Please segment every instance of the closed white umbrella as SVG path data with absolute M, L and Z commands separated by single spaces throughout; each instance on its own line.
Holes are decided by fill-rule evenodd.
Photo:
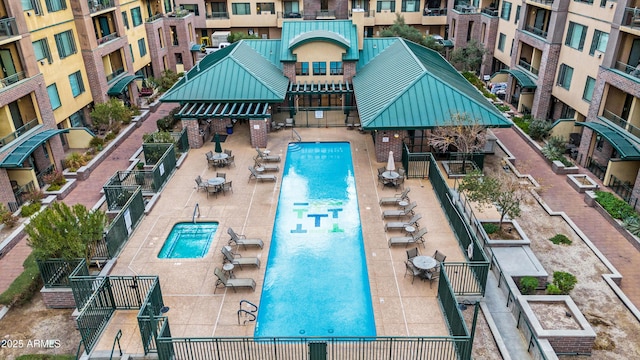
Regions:
M 392 151 L 390 151 L 389 154 L 388 162 L 386 168 L 387 171 L 395 171 L 395 164 Z

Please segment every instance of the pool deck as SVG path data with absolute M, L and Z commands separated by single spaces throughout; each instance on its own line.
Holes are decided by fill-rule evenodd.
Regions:
M 279 173 L 269 172 L 279 177 L 277 182 L 247 181 L 256 151 L 250 146 L 247 125 L 237 125 L 221 147 L 234 151 L 236 167 L 215 170 L 208 168 L 204 153 L 213 149 L 213 143 L 207 142 L 203 148 L 190 150 L 186 160 L 171 178 L 154 207 L 137 228 L 121 253 L 110 275 L 159 275 L 165 305 L 171 309 L 167 314 L 173 337 L 198 337 L 253 336 L 255 324 L 238 325 L 236 313 L 242 298 L 260 306 L 260 300 L 287 147 L 291 139 L 291 130 L 270 133 L 268 149 L 282 157 Z M 385 233 L 381 212 L 392 207 L 378 205 L 379 197 L 392 196 L 397 190 L 379 187 L 376 169 L 386 164 L 376 162 L 371 135 L 339 128 L 316 129 L 295 128 L 304 141 L 347 141 L 351 143 L 353 160 L 377 335 L 382 336 L 448 336 L 448 330 L 436 298 L 437 284 L 416 280 L 411 284 L 411 276 L 405 277 L 405 246 L 387 247 L 388 236 L 402 235 L 402 232 Z M 428 179 L 407 179 L 404 187 L 411 187 L 410 199 L 417 202 L 416 212 L 423 215 L 420 225 L 429 229 L 424 247 L 419 246 L 421 254 L 432 255 L 436 249 L 447 255 L 447 261 L 464 261 L 464 256 L 442 210 Z M 175 222 L 192 221 L 195 204 L 199 204 L 200 216 L 196 221 L 218 221 L 219 227 L 207 255 L 200 259 L 158 259 L 157 255 Z M 264 249 L 253 247 L 237 250 L 241 255 L 261 257 L 261 268 L 247 267 L 235 271 L 236 278 L 249 277 L 256 280 L 256 291 L 246 290 L 215 289 L 214 267 L 222 267 L 221 247 L 230 239 L 225 230 L 230 226 L 238 233 L 264 240 Z M 136 317 L 137 311 L 117 311 L 96 347 L 96 351 L 111 351 L 114 337 L 119 328 L 123 333 L 121 343 L 124 353 L 143 354 Z M 199 175 L 206 179 L 214 176 L 217 171 L 226 173 L 227 180 L 233 180 L 233 193 L 208 197 L 205 191 L 196 191 L 194 178 Z

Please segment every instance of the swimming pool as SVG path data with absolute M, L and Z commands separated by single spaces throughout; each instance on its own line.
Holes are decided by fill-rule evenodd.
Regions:
M 364 248 L 350 147 L 350 143 L 291 143 L 287 153 L 278 205 L 255 332 L 255 337 L 346 336 L 375 336 L 376 332 Z
M 181 222 L 174 225 L 161 250 L 158 255 L 158 258 L 166 258 L 170 259 L 181 258 L 202 258 L 208 252 L 210 245 L 218 227 L 218 222 L 212 222 L 195 223 L 191 222 Z

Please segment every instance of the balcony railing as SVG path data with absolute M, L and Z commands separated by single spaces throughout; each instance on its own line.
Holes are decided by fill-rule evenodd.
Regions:
M 534 67 L 530 64 L 524 60 L 519 60 L 518 65 L 531 73 L 535 75 L 538 75 L 539 71 L 539 69 Z
M 17 211 L 20 206 L 25 202 L 25 195 L 35 190 L 35 185 L 33 181 L 31 181 L 13 191 L 14 196 L 17 202 L 10 202 L 9 205 L 10 210 L 13 212 Z
M 542 29 L 537 28 L 532 26 L 526 25 L 528 26 L 525 26 L 524 30 L 528 32 L 543 38 L 546 38 L 548 34 L 548 32 Z
M 229 19 L 229 13 L 227 12 L 210 12 L 212 13 L 207 13 L 206 16 L 207 19 Z
M 16 73 L 8 76 L 1 79 L 0 80 L 0 88 L 8 86 L 26 78 L 26 76 L 24 72 L 18 72 Z
M 633 125 L 626 120 L 610 111 L 605 109 L 603 112 L 602 117 L 603 117 L 637 137 L 640 137 L 640 128 Z
M 164 17 L 164 14 L 160 13 L 159 14 L 153 15 L 153 16 L 146 19 L 145 22 L 147 22 L 147 23 L 155 21 Z
M 119 38 L 118 37 L 117 33 L 112 33 L 108 35 L 101 38 L 97 39 L 97 44 L 100 45 L 104 44 L 117 38 Z
M 529 0 L 533 2 L 542 4 L 547 5 L 553 5 L 554 1 L 555 0 Z
M 640 65 L 633 66 L 619 61 L 617 61 L 616 64 L 615 68 L 618 70 L 622 71 L 630 75 L 640 79 Z
M 321 10 L 315 12 L 315 17 L 318 18 L 335 18 L 336 16 L 335 14 L 335 10 Z
M 8 144 L 21 136 L 29 130 L 33 128 L 37 125 L 38 125 L 38 121 L 37 118 L 27 122 L 27 123 L 20 127 L 15 131 L 7 135 L 2 138 L 0 138 L 0 147 L 4 146 Z
M 371 10 L 365 9 L 364 10 L 364 14 L 365 18 L 371 18 L 375 17 L 375 10 Z M 353 13 L 354 12 L 352 11 L 357 9 L 353 9 L 349 11 L 349 17 L 351 18 Z M 363 10 L 363 9 L 359 9 L 362 10 Z
M 456 7 L 455 5 L 455 9 L 458 13 L 465 14 L 472 14 L 477 12 L 477 8 L 473 6 L 465 5 L 457 5 Z
M 480 11 L 484 14 L 489 15 L 487 16 L 497 17 L 499 13 L 497 9 L 488 8 L 484 8 Z
M 621 25 L 633 27 L 638 28 L 640 28 L 640 8 L 631 8 L 627 7 L 629 8 L 625 8 L 625 10 L 623 18 Z
M 447 8 L 427 8 L 429 9 L 425 9 L 423 13 L 423 16 L 446 16 L 447 14 Z
M 119 75 L 123 73 L 124 73 L 124 68 L 121 68 L 114 70 L 112 74 L 106 75 L 106 79 L 108 83 L 110 81 L 112 80 Z
M 0 19 L 0 37 L 8 37 L 13 36 L 18 34 L 18 31 L 16 23 L 15 18 L 11 17 L 11 18 Z
M 115 3 L 114 0 L 89 0 L 88 2 L 89 6 L 89 10 L 91 14 L 100 11 L 110 8 L 115 7 Z

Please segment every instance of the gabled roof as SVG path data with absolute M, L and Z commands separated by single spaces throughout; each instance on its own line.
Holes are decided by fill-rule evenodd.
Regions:
M 327 41 L 338 44 L 346 49 L 343 60 L 348 61 L 357 61 L 359 56 L 358 47 L 357 31 L 355 25 L 349 20 L 319 20 L 315 21 L 287 21 L 283 22 L 281 38 L 280 61 L 285 62 L 291 62 L 296 61 L 296 56 L 291 51 L 296 47 L 308 42 L 315 41 Z
M 282 70 L 282 64 L 279 59 L 281 42 L 280 39 L 248 39 L 243 41 L 247 45 L 260 54 L 278 68 Z
M 283 74 L 281 70 L 243 41 L 240 41 L 206 56 L 160 99 L 164 102 L 197 102 L 201 101 L 218 102 L 281 102 L 285 97 L 289 81 Z
M 363 50 L 360 51 L 360 56 L 358 62 L 356 66 L 356 74 L 363 67 L 367 64 L 374 58 L 383 51 L 389 46 L 398 40 L 398 38 L 392 37 L 387 37 L 385 38 L 365 38 L 363 44 Z
M 437 52 L 397 37 L 396 41 L 392 43 L 359 70 L 353 80 L 356 100 L 362 126 L 368 129 L 405 129 L 430 128 L 446 124 L 454 113 L 465 113 L 474 119 L 478 120 L 481 125 L 491 127 L 508 127 L 512 124 Z

